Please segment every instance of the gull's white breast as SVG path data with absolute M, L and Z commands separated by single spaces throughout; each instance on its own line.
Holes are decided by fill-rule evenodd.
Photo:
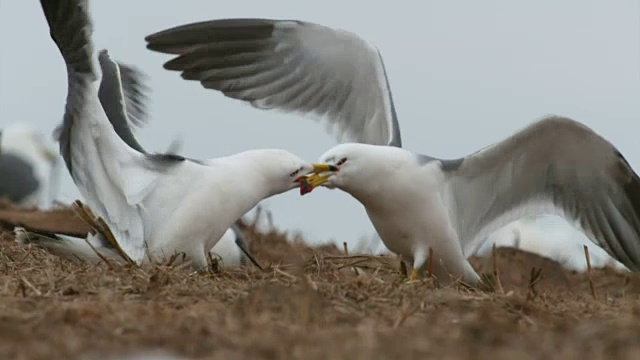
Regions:
M 413 254 L 419 247 L 428 252 L 429 246 L 445 252 L 449 246 L 445 243 L 455 239 L 451 239 L 451 232 L 447 212 L 442 199 L 443 183 L 443 175 L 438 161 L 418 166 L 414 163 L 409 163 L 376 182 L 378 187 L 374 196 L 362 201 L 375 228 L 386 246 L 393 252 L 400 255 L 407 261 L 412 261 Z

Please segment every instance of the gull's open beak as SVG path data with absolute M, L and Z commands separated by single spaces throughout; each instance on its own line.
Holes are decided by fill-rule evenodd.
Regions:
M 339 168 L 333 165 L 327 164 L 312 164 L 314 170 L 310 175 L 299 177 L 296 181 L 300 183 L 300 194 L 304 195 L 313 191 L 313 189 L 325 183 L 329 179 L 330 175 L 320 175 L 321 173 L 330 172 L 335 172 L 339 171 Z

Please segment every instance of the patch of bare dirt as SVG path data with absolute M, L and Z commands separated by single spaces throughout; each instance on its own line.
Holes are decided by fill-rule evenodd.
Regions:
M 158 351 L 190 359 L 381 359 L 385 358 L 478 359 L 636 359 L 640 357 L 640 280 L 637 275 L 606 270 L 593 271 L 596 299 L 591 292 L 587 275 L 564 270 L 558 264 L 534 255 L 509 249 L 499 249 L 496 261 L 503 292 L 471 291 L 460 286 L 437 288 L 428 280 L 416 283 L 398 282 L 398 260 L 392 257 L 348 257 L 336 247 L 311 248 L 300 242 L 289 243 L 277 232 L 262 234 L 245 227 L 253 252 L 263 265 L 271 265 L 265 273 L 255 268 L 228 268 L 214 274 L 191 274 L 183 269 L 157 265 L 138 267 L 75 264 L 59 259 L 38 248 L 17 245 L 10 232 L 3 232 L 0 241 L 0 359 L 39 359 L 66 358 L 100 359 Z M 12 209 L 0 211 L 0 222 L 10 229 L 12 220 L 51 231 L 55 228 L 82 230 L 71 210 L 50 213 Z M 491 269 L 494 263 L 485 259 L 472 259 L 475 269 Z

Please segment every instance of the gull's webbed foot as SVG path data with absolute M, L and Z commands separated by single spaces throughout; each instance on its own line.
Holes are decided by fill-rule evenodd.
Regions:
M 420 282 L 419 275 L 419 269 L 415 268 L 413 268 L 411 272 L 411 276 L 410 277 L 406 282 L 408 284 L 419 282 Z
M 407 268 L 405 263 L 404 260 L 400 260 L 399 273 L 401 279 L 403 280 L 407 278 Z
M 398 277 L 396 281 L 398 283 L 403 283 L 407 281 L 408 281 L 407 271 L 407 267 L 405 261 L 401 259 L 400 262 L 398 272 Z

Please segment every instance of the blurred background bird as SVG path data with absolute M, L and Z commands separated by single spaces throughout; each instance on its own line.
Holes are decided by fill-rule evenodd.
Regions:
M 58 189 L 58 170 L 59 156 L 53 146 L 53 142 L 46 137 L 33 126 L 25 122 L 17 122 L 4 127 L 0 131 L 0 198 L 4 198 L 20 206 L 27 207 L 49 208 L 54 202 Z

